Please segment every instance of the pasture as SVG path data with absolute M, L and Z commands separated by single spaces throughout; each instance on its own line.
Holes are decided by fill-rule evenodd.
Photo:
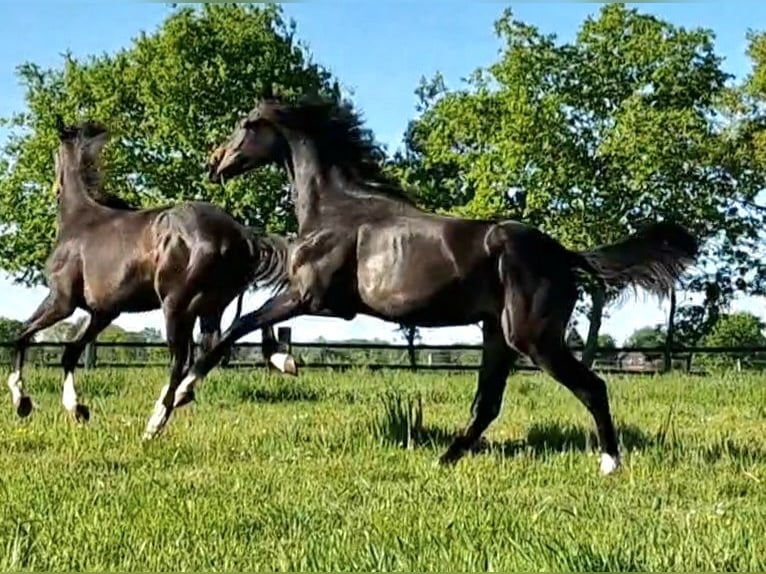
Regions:
M 411 570 L 766 570 L 766 377 L 759 375 L 636 377 L 611 376 L 608 381 L 625 463 L 620 473 L 600 477 L 590 414 L 563 388 L 539 374 L 518 374 L 510 379 L 501 416 L 489 429 L 483 449 L 450 469 L 433 466 L 452 432 L 467 421 L 475 375 L 303 371 L 297 380 L 258 371 L 215 370 L 198 390 L 198 402 L 177 412 L 162 438 L 146 445 L 138 439 L 167 371 L 160 369 L 100 369 L 79 374 L 78 385 L 93 414 L 88 426 L 73 424 L 60 406 L 60 370 L 29 369 L 26 386 L 39 407 L 28 420 L 18 420 L 8 403 L 0 416 L 0 568 L 4 570 Z M 401 448 L 388 439 L 383 398 L 398 390 L 405 398 L 419 392 L 423 407 L 423 431 L 415 448 Z

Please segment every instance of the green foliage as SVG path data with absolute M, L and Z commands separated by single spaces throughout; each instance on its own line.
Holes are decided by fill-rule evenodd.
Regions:
M 607 333 L 601 333 L 598 337 L 598 347 L 604 349 L 616 349 L 617 345 L 616 346 L 616 341 L 613 336 Z
M 13 341 L 20 333 L 24 324 L 20 321 L 4 317 L 0 317 L 0 341 L 5 342 Z
M 766 339 L 763 334 L 764 324 L 760 318 L 748 312 L 739 312 L 722 316 L 710 334 L 704 340 L 706 346 L 717 347 L 759 346 L 766 344 Z
M 23 326 L 23 322 L 3 317 L 0 317 L 0 342 L 11 342 L 15 340 L 21 332 Z M 0 348 L 0 359 L 7 363 L 11 358 L 11 348 Z
M 648 326 L 637 329 L 625 340 L 625 347 L 655 348 L 665 346 L 667 333 L 664 325 L 656 325 L 654 326 Z M 663 355 L 660 353 L 644 352 L 645 356 L 650 360 L 655 360 Z
M 466 420 L 476 381 L 473 375 L 302 372 L 298 384 L 257 371 L 214 371 L 198 389 L 197 402 L 176 412 L 166 434 L 154 444 L 142 444 L 140 437 L 149 410 L 167 377 L 166 369 L 91 370 L 77 376 L 78 392 L 91 409 L 91 427 L 72 425 L 60 404 L 60 371 L 29 369 L 26 387 L 41 408 L 21 425 L 7 404 L 0 417 L 2 492 L 0 499 L 0 571 L 353 571 L 454 572 L 765 571 L 766 558 L 757 540 L 766 527 L 766 491 L 762 482 L 766 445 L 762 375 L 607 377 L 614 414 L 624 453 L 625 469 L 606 480 L 599 475 L 592 447 L 593 420 L 571 393 L 545 376 L 518 374 L 510 380 L 502 413 L 487 432 L 487 448 L 447 470 L 433 464 Z M 421 394 L 429 440 L 410 450 L 377 441 L 367 426 L 387 393 Z M 285 385 L 302 387 L 309 401 L 278 395 Z
M 206 183 L 205 166 L 208 152 L 230 132 L 237 117 L 249 110 L 271 85 L 285 93 L 323 93 L 338 97 L 338 88 L 327 71 L 312 61 L 309 53 L 296 41 L 294 25 L 283 21 L 279 7 L 247 4 L 206 4 L 201 7 L 183 7 L 174 11 L 157 31 L 141 34 L 120 52 L 77 59 L 67 53 L 61 67 L 45 69 L 31 62 L 18 66 L 18 77 L 25 90 L 26 109 L 5 120 L 12 133 L 0 160 L 0 220 L 7 224 L 0 232 L 0 267 L 27 283 L 39 282 L 41 269 L 55 235 L 55 201 L 50 192 L 53 177 L 52 154 L 56 146 L 54 117 L 60 113 L 68 122 L 92 117 L 106 122 L 113 133 L 113 142 L 104 150 L 108 190 L 143 206 L 192 199 L 212 200 L 247 224 L 262 225 L 279 232 L 294 226 L 284 174 L 276 170 L 262 170 L 221 187 Z
M 765 325 L 759 317 L 747 312 L 739 312 L 721 316 L 712 331 L 702 341 L 703 346 L 710 347 L 753 347 L 766 345 L 766 338 L 764 334 Z M 743 353 L 732 353 L 724 355 L 705 355 L 699 360 L 707 367 L 714 368 L 751 367 L 755 361 L 762 364 L 765 354 Z
M 763 217 L 757 210 L 741 209 L 766 185 L 766 169 L 756 171 L 740 132 L 744 116 L 742 91 L 731 88 L 714 48 L 711 30 L 682 28 L 621 4 L 609 4 L 583 23 L 572 42 L 564 42 L 516 19 L 508 9 L 495 25 L 502 47 L 498 61 L 476 71 L 463 88 L 449 91 L 439 75 L 431 82 L 424 80 L 419 89 L 422 113 L 408 128 L 406 153 L 400 158 L 402 176 L 421 193 L 421 200 L 427 205 L 474 217 L 520 218 L 549 232 L 571 248 L 584 248 L 611 242 L 632 232 L 647 220 L 665 219 L 682 222 L 707 243 L 689 289 L 700 292 L 716 284 L 728 300 L 736 292 L 757 292 L 766 271 L 758 241 Z M 758 36 L 751 45 L 754 57 L 763 57 L 763 39 Z M 751 88 L 763 87 L 762 72 L 756 72 Z M 722 298 L 705 300 L 717 306 Z

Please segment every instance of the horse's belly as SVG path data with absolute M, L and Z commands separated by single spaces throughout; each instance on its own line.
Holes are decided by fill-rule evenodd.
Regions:
M 449 294 L 460 284 L 460 278 L 447 266 L 425 261 L 415 261 L 395 251 L 381 251 L 358 263 L 358 292 L 363 303 L 376 312 L 395 319 L 408 316 L 414 313 L 420 313 L 434 306 L 439 299 L 449 298 Z
M 107 274 L 85 266 L 84 281 L 84 298 L 89 308 L 96 310 L 118 310 L 122 312 L 140 312 L 149 311 L 159 308 L 160 302 L 154 286 L 153 276 L 150 269 L 138 262 L 132 262 L 114 265 Z

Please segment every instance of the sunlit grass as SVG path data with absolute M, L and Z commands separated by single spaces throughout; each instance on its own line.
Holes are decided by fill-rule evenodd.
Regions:
M 149 445 L 139 441 L 144 424 L 164 380 L 164 370 L 128 370 L 80 372 L 78 385 L 92 415 L 88 426 L 74 425 L 60 407 L 60 373 L 30 370 L 25 383 L 39 407 L 28 420 L 18 421 L 8 400 L 0 421 L 0 569 L 5 570 L 711 570 L 764 570 L 766 566 L 766 376 L 745 374 L 716 377 L 610 377 L 609 384 L 613 410 L 623 446 L 625 467 L 614 477 L 599 476 L 591 416 L 566 390 L 542 375 L 519 374 L 510 380 L 501 417 L 488 431 L 485 446 L 450 469 L 433 466 L 452 433 L 466 424 L 475 383 L 472 375 L 303 371 L 297 380 L 260 371 L 217 371 L 197 390 L 198 403 L 176 412 L 165 434 Z

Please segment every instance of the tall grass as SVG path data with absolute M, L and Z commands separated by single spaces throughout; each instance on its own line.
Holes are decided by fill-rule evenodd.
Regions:
M 475 383 L 473 377 L 398 373 L 334 373 L 303 371 L 295 380 L 257 370 L 216 372 L 196 392 L 199 402 L 176 412 L 165 435 L 149 445 L 139 441 L 143 425 L 164 380 L 164 369 L 82 372 L 77 383 L 92 412 L 89 425 L 75 425 L 60 407 L 60 372 L 29 371 L 26 384 L 40 408 L 28 420 L 18 421 L 9 403 L 0 415 L 0 570 L 178 571 L 183 570 L 523 571 L 704 570 L 763 571 L 766 567 L 766 376 L 729 374 L 707 379 L 682 377 L 610 378 L 610 393 L 626 466 L 615 476 L 600 477 L 591 417 L 568 391 L 542 375 L 517 375 L 510 380 L 501 416 L 488 430 L 486 448 L 449 469 L 432 465 L 454 433 L 467 422 Z

